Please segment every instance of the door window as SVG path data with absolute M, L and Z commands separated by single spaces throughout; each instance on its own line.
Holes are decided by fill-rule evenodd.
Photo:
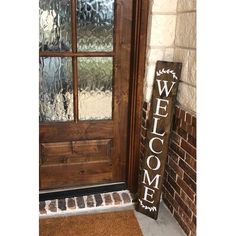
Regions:
M 40 59 L 39 104 L 39 116 L 40 122 L 63 122 L 83 120 L 103 120 L 112 119 L 112 111 L 113 97 L 112 93 L 113 85 L 113 67 L 114 61 L 113 42 L 114 20 L 114 0 L 40 0 L 39 7 L 40 38 L 39 41 Z

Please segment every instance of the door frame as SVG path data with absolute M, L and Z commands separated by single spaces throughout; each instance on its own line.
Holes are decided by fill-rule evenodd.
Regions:
M 144 82 L 146 54 L 147 38 L 148 20 L 150 0 L 137 0 L 134 1 L 133 16 L 133 28 L 132 37 L 133 35 L 132 44 L 131 59 L 130 92 L 130 104 L 129 125 L 130 129 L 128 131 L 129 142 L 128 149 L 127 177 L 127 184 L 128 188 L 131 192 L 135 194 L 137 192 L 138 184 L 139 155 L 140 145 L 140 137 L 142 116 L 143 94 L 143 88 Z

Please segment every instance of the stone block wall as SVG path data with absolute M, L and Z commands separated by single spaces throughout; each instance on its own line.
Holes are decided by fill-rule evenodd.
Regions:
M 145 143 L 146 125 L 154 78 L 155 64 L 157 60 L 164 60 L 169 61 L 182 62 L 182 69 L 177 98 L 169 146 L 168 160 L 167 162 L 162 197 L 163 200 L 186 234 L 191 236 L 196 235 L 196 0 L 152 0 L 150 4 L 148 30 L 147 51 L 145 75 L 144 90 L 144 94 L 143 115 L 141 137 L 140 152 L 142 158 L 145 151 L 144 147 Z

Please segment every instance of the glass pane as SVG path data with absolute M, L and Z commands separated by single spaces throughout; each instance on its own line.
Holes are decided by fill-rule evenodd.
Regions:
M 71 19 L 70 0 L 39 0 L 39 43 L 40 51 L 67 51 L 71 50 Z
M 114 4 L 114 0 L 77 0 L 77 15 L 78 19 L 77 23 L 78 27 L 77 31 L 78 49 L 80 51 L 113 51 L 113 32 Z
M 46 58 L 40 58 L 39 86 L 39 118 L 41 122 L 48 121 L 68 121 L 74 119 L 73 112 L 73 96 L 72 73 L 72 62 L 71 58 L 48 57 Z
M 78 73 L 79 79 L 78 83 L 79 89 L 79 120 L 93 120 L 112 119 L 112 86 L 113 64 L 113 57 L 96 57 L 90 58 L 82 57 L 78 59 Z

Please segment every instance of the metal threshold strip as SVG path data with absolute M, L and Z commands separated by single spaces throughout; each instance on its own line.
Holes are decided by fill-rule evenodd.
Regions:
M 114 183 L 104 184 L 85 186 L 77 187 L 60 189 L 44 190 L 39 192 L 39 201 L 42 201 L 54 199 L 67 198 L 77 196 L 82 196 L 92 194 L 110 192 L 125 190 L 127 189 L 127 184 L 124 182 L 116 182 Z

